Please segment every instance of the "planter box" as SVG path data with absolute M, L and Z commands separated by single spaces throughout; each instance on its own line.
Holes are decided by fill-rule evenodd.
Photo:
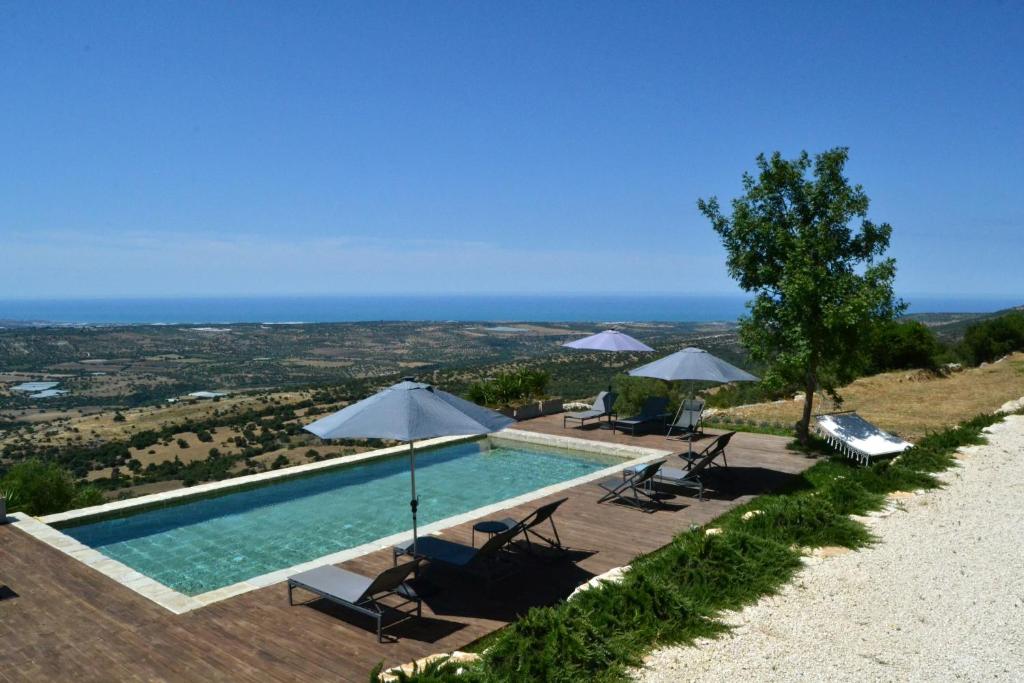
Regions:
M 540 402 L 540 410 L 542 415 L 550 415 L 560 413 L 564 411 L 564 402 L 562 398 L 555 398 L 549 399 Z
M 0 524 L 6 523 L 6 499 L 0 495 Z
M 515 408 L 513 416 L 516 420 L 526 420 L 538 417 L 541 415 L 540 403 L 529 403 L 522 406 Z

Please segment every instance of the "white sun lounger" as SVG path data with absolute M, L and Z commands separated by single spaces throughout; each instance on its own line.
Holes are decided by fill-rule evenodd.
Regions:
M 871 424 L 854 411 L 815 416 L 819 431 L 829 444 L 864 466 L 868 466 L 873 458 L 899 454 L 912 446 L 912 444 Z

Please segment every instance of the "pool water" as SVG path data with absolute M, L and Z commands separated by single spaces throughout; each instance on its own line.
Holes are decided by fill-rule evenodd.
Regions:
M 223 495 L 143 511 L 127 516 L 66 527 L 62 532 L 183 594 L 196 595 L 411 529 L 409 460 L 407 454 L 370 460 Z M 487 439 L 416 452 L 416 481 L 420 502 L 418 520 L 423 525 L 594 472 L 622 461 L 611 456 L 505 444 L 494 446 Z

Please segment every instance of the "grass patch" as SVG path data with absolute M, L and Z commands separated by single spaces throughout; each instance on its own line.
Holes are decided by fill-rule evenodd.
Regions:
M 827 546 L 862 547 L 873 540 L 866 527 L 849 517 L 881 508 L 887 492 L 939 486 L 933 474 L 951 466 L 958 447 L 983 443 L 982 429 L 1002 419 L 1002 414 L 978 416 L 953 428 L 930 434 L 896 459 L 861 468 L 837 456 L 814 465 L 783 492 L 762 496 L 721 516 L 713 523 L 721 532 L 712 535 L 699 528 L 677 535 L 669 545 L 635 560 L 622 581 L 583 592 L 570 601 L 530 610 L 523 618 L 476 642 L 472 648 L 483 656 L 476 664 L 439 666 L 403 679 L 416 682 L 453 681 L 480 683 L 531 680 L 560 681 L 626 681 L 629 668 L 641 665 L 643 655 L 656 647 L 693 641 L 697 637 L 717 635 L 727 628 L 717 619 L 723 610 L 736 610 L 780 589 L 799 569 L 804 548 Z

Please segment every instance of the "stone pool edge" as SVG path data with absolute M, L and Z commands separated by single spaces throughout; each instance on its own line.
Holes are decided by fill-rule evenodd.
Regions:
M 288 576 L 326 564 L 338 564 L 399 543 L 411 535 L 411 528 L 370 542 L 193 596 L 183 594 L 80 542 L 50 525 L 138 508 L 143 509 L 179 499 L 200 498 L 211 492 L 281 479 L 370 459 L 394 455 L 408 450 L 405 445 L 375 450 L 349 457 L 318 462 L 165 492 L 37 518 L 21 513 L 12 513 L 12 525 L 36 539 L 62 552 L 175 614 L 182 614 L 251 591 L 285 581 Z M 445 529 L 583 484 L 609 477 L 625 468 L 657 458 L 671 455 L 671 451 L 619 444 L 601 443 L 575 437 L 544 434 L 509 428 L 484 437 L 493 441 L 517 442 L 621 457 L 624 461 L 589 474 L 545 487 L 421 526 L 420 535 L 438 534 Z M 443 437 L 416 442 L 416 449 L 480 440 L 479 436 L 465 437 Z

